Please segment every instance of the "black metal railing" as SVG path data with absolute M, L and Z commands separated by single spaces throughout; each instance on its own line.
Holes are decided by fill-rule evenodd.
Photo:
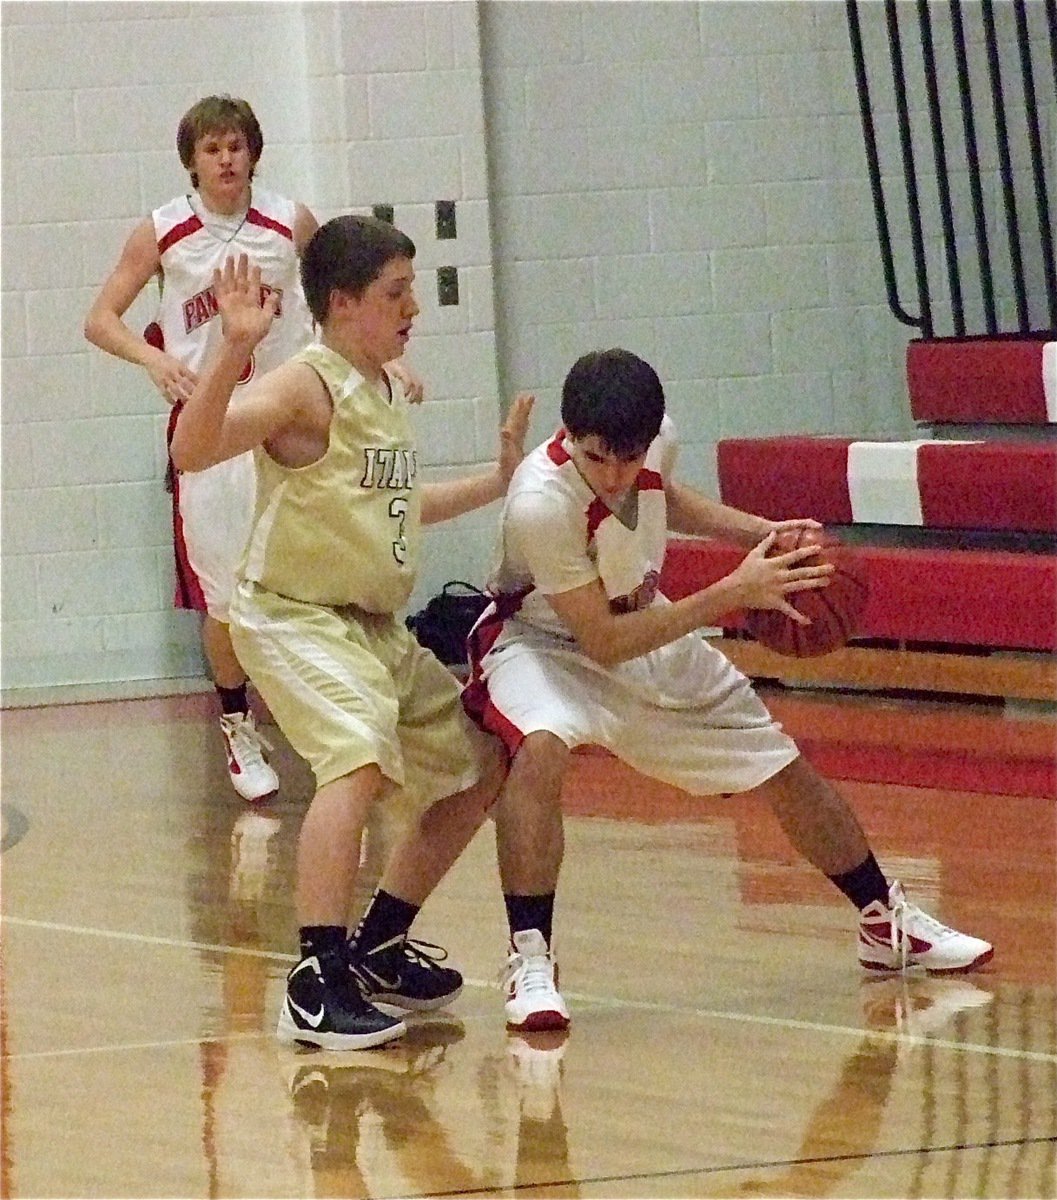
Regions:
M 970 42 L 962 0 L 931 8 L 927 0 L 902 3 L 884 0 L 886 46 L 885 65 L 891 76 L 899 143 L 899 172 L 904 186 L 917 315 L 910 313 L 900 293 L 864 40 L 860 8 L 878 11 L 878 5 L 845 0 L 869 176 L 877 226 L 888 305 L 894 316 L 928 338 L 936 336 L 937 309 L 942 302 L 930 275 L 944 272 L 953 335 L 1028 333 L 1044 311 L 1050 327 L 1057 330 L 1057 272 L 1054 259 L 1054 236 L 1036 82 L 1036 59 L 1048 59 L 1057 106 L 1057 0 L 1041 0 L 1046 36 L 1031 42 L 1026 0 L 1006 0 L 1002 8 L 1012 9 L 1019 88 L 1005 83 L 993 1 L 981 0 L 972 7 L 980 22 L 978 42 Z M 927 120 L 939 211 L 939 231 L 924 228 L 915 139 L 915 121 Z M 980 131 L 993 121 L 1001 205 L 993 204 L 994 237 L 1003 237 L 1009 261 L 991 240 L 979 148 Z M 951 163 L 948 131 L 959 114 L 969 192 L 967 211 L 959 211 L 952 194 L 951 175 L 963 165 Z M 1025 145 L 1031 173 L 1034 220 L 1024 214 L 1023 196 L 1018 200 L 1011 148 Z M 968 312 L 966 241 L 972 242 L 980 292 L 980 328 L 973 328 Z M 916 8 L 920 61 L 905 53 L 899 19 Z M 925 86 L 924 112 L 911 113 L 907 82 L 907 64 L 922 72 Z M 957 96 L 940 94 L 939 45 L 953 67 Z M 986 61 L 986 96 L 972 82 L 970 52 L 982 48 Z M 996 301 L 996 285 L 1015 307 L 1016 329 L 1002 329 Z M 927 237 L 942 240 L 942 263 L 929 265 L 926 247 Z M 1032 294 L 1026 266 L 1038 259 L 1042 270 L 1037 294 Z M 934 19 L 947 27 L 940 44 L 933 30 Z M 1057 140 L 1057 107 L 1049 137 Z M 999 260 L 1009 278 L 995 279 Z

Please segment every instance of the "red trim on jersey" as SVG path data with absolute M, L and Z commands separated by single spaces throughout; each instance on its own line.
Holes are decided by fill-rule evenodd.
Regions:
M 643 468 L 638 474 L 636 478 L 636 485 L 639 491 L 658 490 L 664 490 L 664 483 L 660 474 L 653 470 Z
M 207 612 L 207 603 L 200 583 L 191 565 L 188 555 L 179 506 L 179 494 L 180 474 L 173 466 L 170 457 L 169 468 L 172 480 L 172 510 L 175 577 L 174 608 Z M 167 447 L 171 445 L 181 405 L 176 405 L 171 409 L 167 430 Z
M 559 466 L 564 465 L 571 460 L 571 456 L 565 448 L 563 444 L 563 440 L 566 435 L 565 429 L 561 428 L 557 432 L 551 442 L 548 444 L 546 452 L 551 461 Z
M 190 218 L 172 227 L 158 242 L 159 255 L 163 255 L 170 248 L 182 239 L 195 233 L 204 227 L 202 222 L 197 215 L 192 215 Z
M 290 228 L 262 213 L 252 206 L 247 210 L 246 223 L 263 227 L 279 234 L 293 242 L 293 233 Z
M 600 498 L 594 497 L 586 512 L 587 530 L 587 542 L 590 543 L 600 525 L 612 512 L 609 508 Z

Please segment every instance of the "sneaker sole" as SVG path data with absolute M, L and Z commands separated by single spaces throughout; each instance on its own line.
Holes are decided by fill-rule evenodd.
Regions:
M 400 1020 L 391 1026 L 366 1034 L 344 1034 L 333 1032 L 316 1032 L 298 1027 L 284 1011 L 280 1015 L 277 1028 L 277 1037 L 281 1042 L 298 1044 L 311 1047 L 336 1051 L 369 1049 L 400 1037 L 407 1033 L 407 1026 Z
M 457 998 L 463 989 L 461 984 L 458 988 L 443 996 L 425 999 L 384 992 L 371 993 L 365 997 L 372 1005 L 386 1005 L 401 1010 L 415 1012 L 429 1012 L 445 1007 Z
M 536 1032 L 559 1031 L 567 1029 L 570 1024 L 570 1018 L 555 1010 L 546 1010 L 529 1014 L 520 1024 L 508 1019 L 506 1025 L 507 1030 L 517 1032 Z
M 985 965 L 993 959 L 995 949 L 991 947 L 968 963 L 954 966 L 931 966 L 912 959 L 906 966 L 911 967 L 921 965 L 929 975 L 939 975 L 943 976 L 967 974 Z M 877 972 L 898 973 L 903 969 L 899 963 L 893 965 L 886 962 L 867 960 L 860 958 L 859 962 L 864 969 Z
M 256 804 L 261 803 L 278 795 L 280 789 L 278 786 L 268 791 L 257 794 L 247 795 L 233 784 L 233 789 L 240 798 L 245 802 L 249 804 Z

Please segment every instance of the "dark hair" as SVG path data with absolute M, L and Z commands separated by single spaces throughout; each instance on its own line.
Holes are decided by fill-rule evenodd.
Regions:
M 337 289 L 358 298 L 390 261 L 398 257 L 413 259 L 416 251 L 410 238 L 391 224 L 372 216 L 346 215 L 331 219 L 317 229 L 304 248 L 301 257 L 301 278 L 306 301 L 316 322 L 322 324 L 329 310 L 331 293 Z
M 209 134 L 222 133 L 232 130 L 242 133 L 246 138 L 251 160 L 250 179 L 263 150 L 263 135 L 258 121 L 250 105 L 244 100 L 224 94 L 205 97 L 196 102 L 182 117 L 178 126 L 176 144 L 181 163 L 191 174 L 192 187 L 198 188 L 198 178 L 193 169 L 194 150 L 199 139 Z
M 659 377 L 649 364 L 629 351 L 616 348 L 584 354 L 570 369 L 563 384 L 561 414 L 564 427 L 574 439 L 597 436 L 614 455 L 629 460 L 644 452 L 658 434 L 665 411 L 664 393 Z

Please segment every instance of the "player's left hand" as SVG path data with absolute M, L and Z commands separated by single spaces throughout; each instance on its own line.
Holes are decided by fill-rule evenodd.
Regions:
M 500 429 L 499 471 L 504 483 L 508 484 L 515 470 L 525 456 L 524 444 L 530 418 L 535 399 L 534 395 L 526 392 L 517 394 Z
M 822 529 L 823 525 L 819 521 L 809 518 L 795 518 L 793 519 L 778 520 L 770 522 L 769 532 L 778 533 L 791 530 L 802 529 Z
M 399 361 L 394 361 L 386 365 L 386 370 L 400 382 L 408 402 L 414 404 L 421 403 L 425 397 L 425 386 L 423 380 L 405 364 Z

